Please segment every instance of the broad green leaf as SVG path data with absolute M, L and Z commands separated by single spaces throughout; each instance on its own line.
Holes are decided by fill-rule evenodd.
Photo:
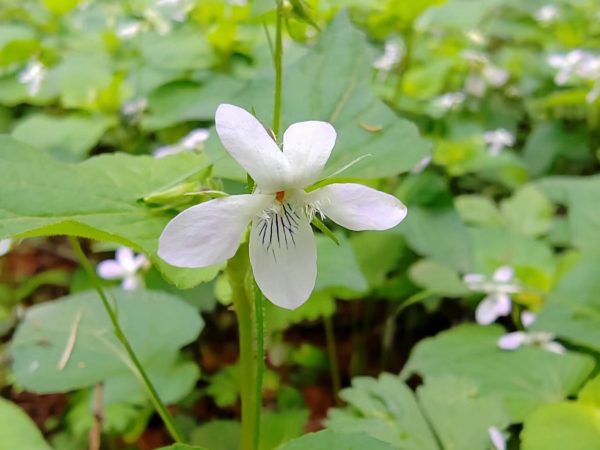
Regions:
M 487 448 L 489 441 L 488 429 L 493 426 L 499 429 L 504 429 L 510 422 L 505 406 L 499 396 L 491 396 L 482 392 L 477 383 L 471 381 L 449 376 L 442 376 L 438 378 L 430 377 L 424 385 L 417 390 L 417 396 L 426 414 L 436 431 L 443 449 L 483 449 Z
M 403 233 L 410 247 L 421 255 L 429 257 L 462 272 L 470 270 L 472 264 L 471 259 L 471 240 L 468 230 L 456 212 L 453 208 L 429 209 L 418 207 L 409 208 L 409 214 L 402 224 L 398 227 L 398 231 Z
M 522 435 L 522 450 L 588 450 L 600 448 L 600 409 L 595 407 L 577 402 L 563 402 L 559 403 L 544 405 L 537 410 L 525 423 Z
M 501 228 L 505 226 L 505 220 L 492 200 L 482 195 L 460 195 L 455 198 L 455 206 L 462 219 L 468 224 L 492 228 Z
M 351 234 L 351 243 L 359 263 L 360 268 L 367 280 L 370 288 L 379 287 L 384 283 L 389 273 L 396 268 L 398 262 L 402 255 L 406 250 L 406 245 L 404 239 L 396 233 L 392 231 L 368 231 L 364 232 Z
M 335 233 L 340 245 L 336 245 L 330 238 L 322 234 L 317 234 L 317 252 L 318 256 L 317 265 L 317 278 L 315 290 L 332 289 L 339 288 L 356 292 L 361 292 L 367 289 L 368 285 L 366 280 L 359 266 L 354 250 L 349 241 L 343 233 Z
M 355 377 L 352 381 L 352 387 L 344 389 L 340 392 L 340 396 L 348 405 L 345 409 L 330 409 L 327 426 L 335 432 L 343 433 L 360 432 L 393 445 L 393 448 L 400 448 L 404 450 L 438 450 L 439 448 L 427 421 L 423 416 L 413 393 L 402 381 L 399 377 L 384 373 L 377 379 L 366 377 Z
M 534 237 L 543 234 L 549 230 L 554 210 L 553 206 L 545 196 L 535 187 L 531 185 L 526 185 L 516 191 L 511 198 L 503 201 L 499 207 L 508 225 L 509 229 L 521 234 Z
M 316 46 L 303 57 L 287 66 L 284 71 L 282 117 L 283 128 L 291 123 L 306 120 L 323 120 L 333 123 L 337 132 L 337 143 L 322 175 L 327 176 L 365 154 L 373 155 L 343 172 L 343 176 L 355 178 L 376 178 L 393 175 L 410 170 L 425 156 L 429 153 L 430 145 L 420 137 L 416 127 L 392 113 L 372 92 L 370 86 L 371 65 L 374 55 L 363 34 L 354 28 L 346 15 L 342 13 L 327 29 Z M 232 103 L 256 111 L 257 117 L 269 124 L 272 112 L 273 82 L 270 70 L 269 75 L 246 83 L 216 77 L 197 90 L 198 96 L 179 97 L 178 109 L 187 112 L 184 116 L 190 119 L 205 120 L 211 117 L 219 103 Z M 206 150 L 216 163 L 216 174 L 245 180 L 245 175 L 231 160 L 219 142 L 215 133 Z M 221 96 L 213 101 L 216 92 L 222 92 Z M 187 111 L 199 111 L 197 117 Z M 208 110 L 213 112 L 208 118 L 205 114 Z
M 598 351 L 600 350 L 600 279 L 599 275 L 600 257 L 596 256 L 585 256 L 559 282 L 548 298 L 548 302 L 534 324 L 534 329 L 549 331 L 555 333 L 562 338 Z
M 106 130 L 115 122 L 104 116 L 93 116 L 71 115 L 59 117 L 42 114 L 34 114 L 19 122 L 12 132 L 12 136 L 16 139 L 29 144 L 41 150 L 46 151 L 54 157 L 63 161 L 74 162 L 84 159 L 88 151 L 96 145 Z
M 41 433 L 33 422 L 23 410 L 16 405 L 4 399 L 0 398 L 0 450 L 14 450 L 18 449 L 27 450 L 51 450 L 51 448 L 45 441 Z
M 409 269 L 409 276 L 413 282 L 431 292 L 431 293 L 450 297 L 459 297 L 469 294 L 467 287 L 461 281 L 457 273 L 447 266 L 436 261 L 428 259 L 423 259 L 412 265 Z
M 13 359 L 13 371 L 16 382 L 24 388 L 34 392 L 63 392 L 93 385 L 98 382 L 127 374 L 132 370 L 127 355 L 116 337 L 108 317 L 96 292 L 88 291 L 32 307 L 28 310 L 11 343 L 10 352 Z M 165 361 L 181 347 L 197 338 L 203 324 L 201 318 L 195 309 L 173 296 L 159 292 L 139 290 L 133 291 L 111 290 L 111 297 L 115 298 L 120 324 L 143 365 L 158 364 L 159 360 Z M 164 367 L 162 376 L 168 378 Z
M 210 450 L 205 447 L 193 446 L 192 446 L 184 444 L 173 444 L 173 445 L 166 447 L 162 447 L 156 450 Z M 212 450 L 216 450 L 214 449 L 209 449 Z
M 0 208 L 0 239 L 12 236 L 25 237 L 64 234 L 116 242 L 146 253 L 163 274 L 180 288 L 188 288 L 214 277 L 219 269 L 213 267 L 202 269 L 177 269 L 166 264 L 156 254 L 159 235 L 173 215 L 153 210 L 139 200 L 155 191 L 159 191 L 184 178 L 200 172 L 207 167 L 206 159 L 190 152 L 159 160 L 146 156 L 134 156 L 122 154 L 102 155 L 76 165 L 63 163 L 40 151 L 6 137 L 0 137 L 0 178 L 7 181 L 0 185 L 0 198 L 4 199 Z
M 567 217 L 571 239 L 571 244 L 585 252 L 592 252 L 600 255 L 600 209 L 598 205 L 600 201 L 600 176 L 578 177 L 557 176 L 540 180 L 536 185 L 546 195 L 552 200 L 567 207 Z
M 140 50 L 146 66 L 159 68 L 162 70 L 176 70 L 180 71 L 201 69 L 209 67 L 211 63 L 211 50 L 208 43 L 201 33 L 189 26 L 178 28 L 167 34 L 149 33 L 142 33 L 140 40 Z
M 304 450 L 308 449 L 315 450 L 362 450 L 366 449 L 373 450 L 397 450 L 397 448 L 389 444 L 368 436 L 367 434 L 359 433 L 337 433 L 330 430 L 325 430 L 315 433 L 311 433 L 289 442 L 281 447 L 280 450 Z
M 424 377 L 426 386 L 430 377 L 450 375 L 473 380 L 479 384 L 482 395 L 491 395 L 501 397 L 508 408 L 513 422 L 523 420 L 541 405 L 562 400 L 575 393 L 594 367 L 593 360 L 586 356 L 570 352 L 564 355 L 557 355 L 535 347 L 523 347 L 516 351 L 504 351 L 497 348 L 497 340 L 506 332 L 498 326 L 481 327 L 474 325 L 463 325 L 422 341 L 415 347 L 402 373 L 406 375 L 417 374 Z
M 417 26 L 421 29 L 426 29 L 438 27 L 444 27 L 453 28 L 461 30 L 468 29 L 475 29 L 485 17 L 501 4 L 505 0 L 479 0 L 475 3 L 469 0 L 450 0 L 440 6 L 436 6 L 429 9 L 418 19 Z

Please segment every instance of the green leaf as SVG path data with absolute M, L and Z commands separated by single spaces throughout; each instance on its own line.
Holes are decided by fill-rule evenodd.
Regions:
M 393 444 L 393 448 L 400 448 L 406 450 L 439 450 L 435 437 L 422 414 L 414 394 L 399 377 L 384 373 L 377 379 L 366 377 L 356 377 L 352 379 L 352 387 L 344 389 L 340 392 L 340 396 L 348 405 L 345 409 L 330 409 L 327 426 L 335 432 L 343 433 L 360 432 L 382 441 Z
M 90 386 L 98 382 L 130 373 L 130 364 L 127 356 L 114 333 L 108 317 L 96 292 L 88 291 L 32 307 L 27 310 L 25 317 L 16 332 L 10 347 L 10 352 L 14 361 L 13 370 L 16 382 L 25 389 L 38 393 L 61 392 Z M 159 378 L 169 378 L 169 365 L 161 369 L 158 362 L 173 360 L 169 356 L 198 336 L 203 324 L 195 308 L 168 294 L 145 290 L 128 291 L 115 290 L 109 291 L 115 300 L 120 324 L 143 365 L 152 367 L 154 363 L 160 368 Z M 70 352 L 68 341 L 75 339 Z
M 450 375 L 475 381 L 479 384 L 482 395 L 491 395 L 501 397 L 508 408 L 513 422 L 523 420 L 537 408 L 545 403 L 561 401 L 575 392 L 590 373 L 594 366 L 593 360 L 586 356 L 572 352 L 562 355 L 553 354 L 540 348 L 524 347 L 516 351 L 504 351 L 497 348 L 497 340 L 506 332 L 498 326 L 483 327 L 472 325 L 463 325 L 422 341 L 414 349 L 403 371 L 403 375 L 418 374 L 425 378 L 426 386 L 430 377 Z
M 585 256 L 563 277 L 551 293 L 545 306 L 533 326 L 534 329 L 552 332 L 563 338 L 598 351 L 600 350 L 600 278 L 597 273 L 600 266 L 600 256 Z
M 140 43 L 140 50 L 146 66 L 154 67 L 164 70 L 172 70 L 179 71 L 205 69 L 211 65 L 211 48 L 204 36 L 191 26 L 184 26 L 175 29 L 171 32 L 167 34 L 153 33 L 155 32 L 141 34 Z
M 546 195 L 552 200 L 567 207 L 567 217 L 571 239 L 571 245 L 585 252 L 600 254 L 600 207 L 600 176 L 581 177 L 563 176 L 561 177 L 552 177 L 540 180 L 536 185 Z
M 349 241 L 343 233 L 336 233 L 339 244 L 337 245 L 328 237 L 322 234 L 316 235 L 317 243 L 317 252 L 318 256 L 317 265 L 317 277 L 315 289 L 317 291 L 329 288 L 332 289 L 339 288 L 356 292 L 361 292 L 366 290 L 368 286 L 367 282 L 359 266 L 354 250 Z
M 429 257 L 462 272 L 470 271 L 471 265 L 471 239 L 467 229 L 456 212 L 453 208 L 433 209 L 427 209 L 419 207 L 409 208 L 409 214 L 403 223 L 398 227 L 398 231 L 403 233 L 410 247 L 421 255 Z
M 379 287 L 387 280 L 388 274 L 394 270 L 404 251 L 406 251 L 406 245 L 403 238 L 393 231 L 366 231 L 359 233 L 353 233 L 351 236 L 351 242 L 358 260 L 360 268 L 367 280 L 370 288 Z
M 409 269 L 409 275 L 412 281 L 416 284 L 435 294 L 451 297 L 460 297 L 468 294 L 469 292 L 465 285 L 461 281 L 457 273 L 447 266 L 433 260 L 423 259 L 412 265 Z
M 499 207 L 510 229 L 518 233 L 528 236 L 538 236 L 548 231 L 551 225 L 554 209 L 553 205 L 549 201 L 537 188 L 532 185 L 525 185 L 516 191 L 511 198 L 503 201 Z
M 63 161 L 74 162 L 84 159 L 88 151 L 95 146 L 108 128 L 114 124 L 113 120 L 104 116 L 93 116 L 71 115 L 59 117 L 42 114 L 33 114 L 18 123 L 12 132 L 12 136 L 16 139 L 29 144 L 41 150 L 46 151 L 54 157 Z
M 6 137 L 0 137 L 0 179 L 12 181 L 0 184 L 0 198 L 4 199 L 0 208 L 0 239 L 12 236 L 25 237 L 64 234 L 116 242 L 146 253 L 164 276 L 181 288 L 188 288 L 213 278 L 218 271 L 217 267 L 198 269 L 179 269 L 168 265 L 157 256 L 158 237 L 173 215 L 153 210 L 138 200 L 153 192 L 161 190 L 186 177 L 201 172 L 208 165 L 203 157 L 190 152 L 159 160 L 148 156 L 134 156 L 122 154 L 102 155 L 76 165 L 63 163 L 40 151 Z
M 505 220 L 492 200 L 482 195 L 460 195 L 455 198 L 455 205 L 458 212 L 464 221 L 468 224 L 477 225 L 489 228 L 501 228 L 505 226 Z
M 366 449 L 373 450 L 397 450 L 396 447 L 373 438 L 364 433 L 337 433 L 330 430 L 326 430 L 315 433 L 311 433 L 300 438 L 289 442 L 281 447 L 280 450 L 304 450 L 308 449 L 315 450 L 362 450 Z
M 365 179 L 392 176 L 411 169 L 430 152 L 430 144 L 421 138 L 416 127 L 411 123 L 398 117 L 372 93 L 370 85 L 371 65 L 374 55 L 363 34 L 354 28 L 346 14 L 340 14 L 322 35 L 317 45 L 303 57 L 287 66 L 284 71 L 282 121 L 283 125 L 305 120 L 323 120 L 333 123 L 337 132 L 337 143 L 323 172 L 323 176 L 329 175 L 365 154 L 373 155 L 344 171 L 344 177 Z M 216 91 L 225 93 L 218 102 L 231 102 L 251 110 L 252 106 L 263 121 L 270 120 L 272 109 L 272 75 L 243 84 L 236 89 L 224 90 L 224 80 L 209 82 L 203 87 L 209 96 Z M 215 136 L 207 145 L 207 151 L 215 162 L 215 173 L 241 179 L 246 175 L 233 165 Z M 203 99 L 188 98 L 189 105 Z
M 600 448 L 600 410 L 592 406 L 573 402 L 560 402 L 562 403 L 544 405 L 540 408 L 526 421 L 522 435 L 522 450 L 588 450 Z
M 173 445 L 166 447 L 162 447 L 156 450 L 210 450 L 205 447 L 193 446 L 192 446 L 184 444 L 173 444 Z M 212 450 L 216 450 L 214 449 L 209 449 Z
M 447 376 L 443 376 L 439 378 L 429 378 L 424 386 L 420 387 L 417 392 L 418 397 L 442 444 L 442 449 L 486 449 L 489 442 L 488 429 L 493 426 L 501 430 L 508 426 L 510 421 L 502 400 L 498 397 L 483 393 L 476 382 Z
M 16 405 L 4 399 L 0 398 L 0 450 L 13 450 L 17 449 L 30 450 L 51 450 L 51 448 L 45 441 L 41 433 L 26 413 Z

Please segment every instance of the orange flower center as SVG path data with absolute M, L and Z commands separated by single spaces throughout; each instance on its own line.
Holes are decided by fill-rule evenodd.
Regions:
M 284 200 L 285 196 L 285 191 L 280 191 L 276 193 L 276 200 L 280 203 L 282 204 Z

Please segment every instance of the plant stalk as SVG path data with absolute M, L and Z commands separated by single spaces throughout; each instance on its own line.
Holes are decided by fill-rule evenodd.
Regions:
M 155 409 L 163 421 L 169 433 L 175 442 L 180 443 L 184 442 L 182 436 L 176 427 L 172 417 L 163 403 L 138 358 L 119 323 L 117 314 L 111 305 L 97 276 L 93 268 L 91 263 L 83 251 L 76 237 L 68 236 L 71 244 L 80 262 L 90 279 L 100 298 L 113 326 L 114 330 L 116 336 L 123 346 L 136 369 L 140 378 Z
M 276 137 L 279 135 L 282 97 L 282 56 L 283 52 L 282 41 L 283 11 L 283 4 L 281 0 L 276 0 L 277 7 L 276 24 L 275 49 L 274 56 L 275 80 L 274 104 L 273 115 L 273 131 Z

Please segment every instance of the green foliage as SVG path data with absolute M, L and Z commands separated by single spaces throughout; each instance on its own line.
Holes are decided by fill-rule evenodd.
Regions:
M 372 450 L 394 450 L 394 447 L 388 444 L 361 433 L 337 433 L 329 430 L 326 430 L 315 433 L 309 434 L 298 439 L 293 440 L 281 447 L 281 450 L 299 450 L 308 448 L 316 450 L 358 450 L 368 448 Z
M 38 393 L 61 392 L 91 386 L 101 381 L 106 383 L 106 402 L 126 401 L 143 401 L 143 392 L 137 385 L 136 372 L 129 364 L 127 357 L 114 334 L 108 318 L 96 293 L 88 291 L 29 309 L 11 344 L 14 377 L 17 383 L 24 388 Z M 133 292 L 114 290 L 110 293 L 114 299 L 121 325 L 141 361 L 147 368 L 161 395 L 168 401 L 176 401 L 189 392 L 198 376 L 198 369 L 194 364 L 177 362 L 177 353 L 180 347 L 194 340 L 204 324 L 194 309 L 171 295 L 149 291 L 140 290 Z
M 14 404 L 4 399 L 0 399 L 0 450 L 24 449 L 31 450 L 51 450 L 51 448 L 45 441 L 42 435 L 31 420 L 24 411 Z

